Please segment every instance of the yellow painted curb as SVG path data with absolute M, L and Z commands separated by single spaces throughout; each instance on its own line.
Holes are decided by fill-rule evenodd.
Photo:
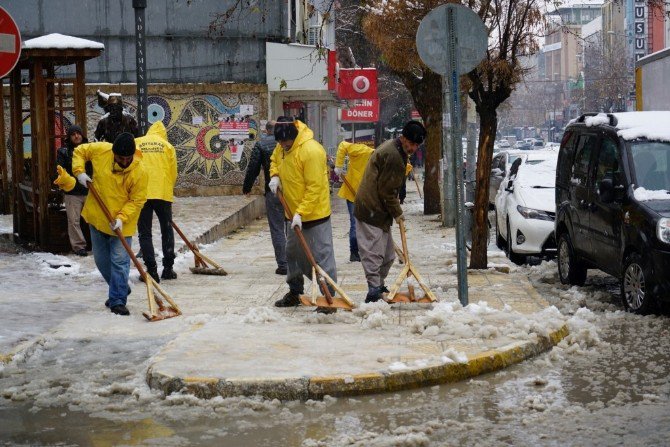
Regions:
M 151 388 L 160 390 L 166 395 L 179 391 L 195 395 L 201 398 L 244 396 L 262 396 L 270 399 L 295 400 L 320 399 L 327 395 L 334 396 L 360 395 L 396 391 L 458 381 L 502 369 L 549 350 L 569 334 L 568 329 L 566 325 L 544 337 L 540 336 L 534 341 L 513 343 L 502 348 L 481 353 L 468 359 L 467 363 L 451 363 L 393 372 L 375 372 L 362 374 L 287 378 L 283 379 L 223 379 L 207 377 L 194 377 L 176 378 L 154 371 L 152 365 L 147 372 L 147 382 Z

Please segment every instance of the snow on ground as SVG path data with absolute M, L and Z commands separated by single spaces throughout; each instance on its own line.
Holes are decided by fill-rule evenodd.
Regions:
M 71 258 L 69 267 L 52 268 L 65 260 L 36 253 L 15 255 L 0 254 L 0 348 L 33 339 L 33 346 L 0 369 L 0 406 L 23 405 L 42 416 L 50 407 L 57 410 L 56 419 L 71 420 L 69 430 L 76 431 L 82 414 L 122 423 L 150 418 L 172 428 L 157 441 L 163 445 L 219 445 L 224 439 L 251 440 L 246 445 L 359 446 L 400 446 L 429 445 L 449 439 L 459 445 L 574 445 L 576 439 L 585 439 L 584 444 L 662 445 L 667 438 L 669 381 L 668 376 L 670 326 L 666 316 L 637 316 L 622 311 L 616 279 L 591 271 L 585 287 L 568 287 L 559 283 L 555 261 L 510 269 L 527 275 L 543 297 L 553 305 L 540 316 L 521 316 L 474 302 L 464 310 L 451 294 L 443 293 L 439 304 L 413 323 L 412 330 L 430 339 L 468 336 L 474 339 L 531 331 L 541 335 L 564 318 L 572 333 L 549 353 L 510 369 L 463 383 L 385 395 L 301 403 L 254 398 L 204 399 L 177 393 L 166 398 L 148 388 L 144 377 L 148 366 L 161 348 L 182 333 L 215 320 L 208 303 L 215 295 L 191 303 L 191 315 L 154 324 L 145 323 L 135 312 L 129 319 L 107 313 L 102 304 L 106 289 L 90 258 Z M 285 315 L 266 304 L 253 305 L 235 304 L 229 307 L 229 317 L 249 325 L 270 324 Z M 410 246 L 417 261 L 442 263 L 456 254 L 453 241 L 437 237 L 424 246 Z M 387 305 L 367 305 L 349 315 L 337 314 L 337 321 L 353 319 L 372 330 L 382 330 L 389 318 Z M 243 247 L 256 247 L 269 239 L 263 223 L 253 227 L 236 242 Z M 253 268 L 228 239 L 226 265 L 239 272 Z M 491 247 L 490 265 L 508 265 L 500 251 Z M 500 325 L 484 326 L 478 323 L 483 315 L 497 315 Z M 421 214 L 422 205 L 417 200 L 404 206 L 407 214 Z M 178 271 L 183 272 L 193 256 L 186 254 L 177 258 Z M 419 231 L 436 223 L 428 220 L 422 224 L 410 223 L 408 232 Z M 329 317 L 305 315 L 305 321 L 321 325 Z M 221 279 L 200 277 L 201 285 L 221 284 Z M 451 361 L 462 361 L 457 350 L 443 354 Z M 143 294 L 142 285 L 133 280 L 133 294 Z M 444 265 L 439 272 L 454 274 L 453 266 Z M 245 290 L 239 289 L 240 300 L 246 299 Z
M 13 217 L 10 213 L 10 215 L 1 215 L 0 213 L 0 234 L 11 234 L 13 231 Z

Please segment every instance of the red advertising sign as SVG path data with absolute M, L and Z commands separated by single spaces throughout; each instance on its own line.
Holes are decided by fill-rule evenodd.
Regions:
M 342 109 L 341 122 L 377 122 L 379 119 L 379 99 L 365 99 L 357 101 L 354 107 L 346 109 Z
M 375 68 L 368 68 L 346 69 L 340 68 L 337 72 L 337 96 L 341 99 L 374 99 L 378 98 L 377 87 L 377 72 Z
M 12 71 L 19 59 L 21 51 L 21 37 L 18 27 L 16 23 L 6 10 L 0 7 L 0 78 L 7 76 Z

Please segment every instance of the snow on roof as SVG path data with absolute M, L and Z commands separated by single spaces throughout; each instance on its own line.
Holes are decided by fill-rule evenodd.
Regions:
M 619 136 L 626 140 L 633 140 L 639 138 L 645 138 L 651 140 L 667 141 L 670 142 L 670 111 L 645 111 L 641 112 L 627 112 L 614 114 L 618 121 L 617 126 Z
M 104 44 L 97 42 L 72 36 L 63 35 L 58 33 L 54 33 L 27 40 L 23 42 L 23 49 L 97 49 L 104 50 Z
M 638 111 L 634 112 L 622 112 L 613 114 L 617 119 L 617 134 L 626 140 L 634 140 L 640 138 L 645 138 L 649 140 L 666 141 L 670 142 L 670 111 Z M 585 117 L 584 122 L 587 127 L 605 124 L 609 124 L 609 118 L 607 113 L 600 113 L 594 116 L 589 116 Z M 576 123 L 579 118 L 571 119 L 569 124 Z

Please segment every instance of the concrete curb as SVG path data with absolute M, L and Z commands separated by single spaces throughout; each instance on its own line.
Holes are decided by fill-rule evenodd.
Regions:
M 243 207 L 214 226 L 207 231 L 192 240 L 193 244 L 210 244 L 257 219 L 265 214 L 265 201 L 264 196 L 258 196 Z M 187 251 L 189 247 L 182 247 L 181 251 Z
M 549 350 L 569 334 L 565 325 L 545 338 L 538 336 L 537 340 L 514 343 L 498 349 L 482 353 L 469 359 L 467 363 L 454 363 L 437 365 L 394 372 L 375 372 L 353 375 L 301 377 L 268 380 L 262 378 L 226 379 L 203 377 L 172 377 L 153 370 L 153 364 L 147 371 L 146 380 L 150 388 L 160 390 L 166 395 L 177 392 L 191 394 L 201 398 L 244 396 L 261 396 L 268 399 L 295 400 L 321 399 L 325 396 L 347 396 L 397 391 L 458 381 L 499 370 Z

